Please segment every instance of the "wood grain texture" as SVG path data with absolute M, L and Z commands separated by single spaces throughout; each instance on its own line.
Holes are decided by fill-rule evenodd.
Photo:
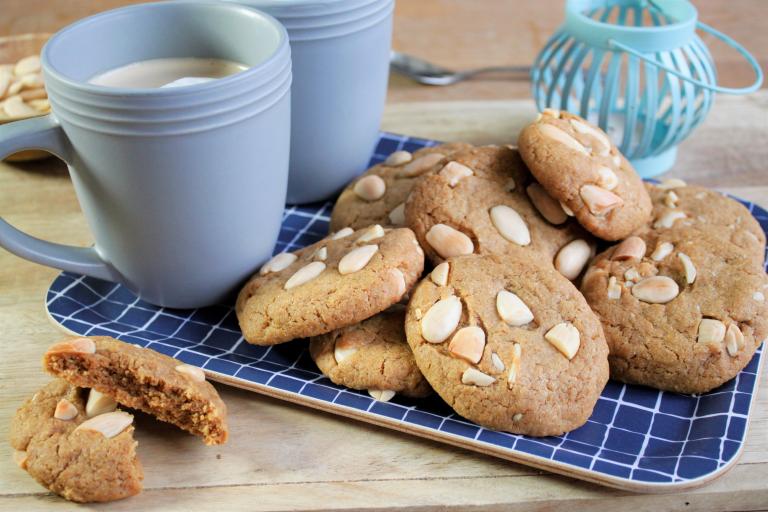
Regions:
M 660 510 L 760 510 L 768 504 L 768 374 L 764 371 L 743 454 L 738 464 L 727 474 L 703 488 L 667 495 L 639 495 L 600 487 L 323 413 L 225 386 L 218 386 L 230 410 L 231 442 L 223 447 L 205 447 L 199 440 L 140 414 L 137 419 L 138 450 L 146 471 L 145 492 L 136 498 L 93 508 L 109 510 L 304 510 L 531 510 L 655 511 Z M 768 91 L 749 98 L 720 99 L 706 123 L 682 147 L 680 161 L 672 174 L 725 190 L 768 206 L 768 181 L 763 170 L 768 158 Z M 46 346 L 59 338 L 61 332 L 48 321 L 44 306 L 45 293 L 56 271 L 28 263 L 0 250 L 0 329 L 5 356 L 0 361 L 0 438 L 7 439 L 9 420 L 17 407 L 47 381 L 39 362 Z M 60 242 L 87 246 L 92 241 L 63 165 L 50 161 L 0 166 L 0 212 L 13 224 L 35 235 Z M 530 101 L 393 104 L 386 109 L 384 129 L 446 140 L 468 140 L 481 143 L 514 141 L 519 128 L 533 115 Z M 48 494 L 11 462 L 11 448 L 2 441 L 0 451 L 0 506 L 2 510 L 58 510 L 74 506 Z

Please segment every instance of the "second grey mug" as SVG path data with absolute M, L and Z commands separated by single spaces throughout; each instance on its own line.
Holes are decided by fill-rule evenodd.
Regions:
M 56 244 L 33 238 L 0 219 L 0 246 L 24 258 L 60 269 L 122 283 L 150 303 L 175 308 L 201 307 L 220 301 L 271 255 L 280 229 L 286 193 L 289 156 L 291 64 L 287 33 L 278 22 L 266 14 L 231 3 L 187 3 L 142 4 L 105 12 L 77 22 L 54 35 L 42 51 L 42 66 L 53 114 L 0 126 L 0 158 L 22 149 L 46 149 L 62 158 L 68 166 L 78 199 L 95 238 L 95 247 L 82 248 Z M 245 71 L 199 85 L 159 89 L 128 89 L 88 84 L 90 78 L 111 69 L 142 60 L 171 57 L 204 57 L 225 59 L 251 66 Z

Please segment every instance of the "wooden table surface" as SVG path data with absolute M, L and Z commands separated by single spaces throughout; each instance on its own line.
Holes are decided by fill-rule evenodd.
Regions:
M 137 418 L 139 453 L 145 468 L 145 490 L 139 497 L 98 507 L 109 510 L 354 510 L 581 510 L 609 511 L 706 510 L 768 510 L 768 375 L 764 372 L 742 459 L 728 474 L 703 488 L 667 495 L 639 495 L 606 489 L 329 415 L 223 386 L 218 386 L 231 411 L 231 443 L 213 448 L 142 415 Z M 397 0 L 394 47 L 458 68 L 480 65 L 528 63 L 562 18 L 561 0 L 529 2 L 505 0 Z M 527 83 L 496 80 L 472 82 L 447 88 L 423 87 L 393 76 L 383 128 L 432 138 L 486 143 L 511 141 L 534 110 L 529 100 L 508 101 L 529 96 Z M 768 207 L 768 91 L 745 98 L 720 97 L 706 123 L 682 146 L 673 175 L 728 191 Z M 0 361 L 0 439 L 7 438 L 9 420 L 17 407 L 47 381 L 40 364 L 41 353 L 61 333 L 47 318 L 44 308 L 45 291 L 57 272 L 16 258 L 0 249 L 0 331 L 5 352 Z M 21 165 L 0 164 L 0 212 L 11 223 L 39 237 L 70 244 L 89 245 L 92 241 L 64 167 L 53 159 Z M 0 0 L 0 34 L 53 31 L 82 16 L 129 2 L 114 0 Z M 702 19 L 743 41 L 768 68 L 768 3 L 764 0 L 697 0 Z M 9 445 L 0 441 L 0 510 L 64 509 L 74 506 L 46 492 L 12 463 Z M 712 47 L 726 84 L 746 83 L 751 75 L 734 54 L 718 45 Z

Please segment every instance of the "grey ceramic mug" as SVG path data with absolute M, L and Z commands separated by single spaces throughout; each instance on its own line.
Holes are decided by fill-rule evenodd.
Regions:
M 268 15 L 235 4 L 187 2 L 138 5 L 98 14 L 69 26 L 52 37 L 42 52 L 43 71 L 53 115 L 0 126 L 0 159 L 21 149 L 47 149 L 67 162 L 79 202 L 95 238 L 95 247 L 82 248 L 50 243 L 29 236 L 0 219 L 0 245 L 16 255 L 46 265 L 124 284 L 146 301 L 163 306 L 185 308 L 205 306 L 220 301 L 271 254 L 279 232 L 286 194 L 289 155 L 291 62 L 287 35 L 283 27 Z M 97 86 L 87 83 L 90 78 L 110 69 L 141 60 L 169 57 L 205 57 L 226 59 L 249 65 L 250 69 L 222 79 L 187 87 L 160 89 L 126 89 Z

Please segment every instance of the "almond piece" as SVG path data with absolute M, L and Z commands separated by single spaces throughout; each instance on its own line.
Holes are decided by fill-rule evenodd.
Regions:
M 523 326 L 533 321 L 534 315 L 525 303 L 514 293 L 506 290 L 502 290 L 497 293 L 496 302 L 497 312 L 504 322 L 512 326 Z
M 591 246 L 584 239 L 576 239 L 563 246 L 558 252 L 554 260 L 554 266 L 561 274 L 570 280 L 576 279 L 581 273 L 591 256 L 592 252 Z
M 108 439 L 115 437 L 127 428 L 132 423 L 133 419 L 132 415 L 122 411 L 115 411 L 96 416 L 85 421 L 76 427 L 75 432 L 81 430 L 87 430 L 99 432 Z
M 465 234 L 445 224 L 436 224 L 430 228 L 425 237 L 430 246 L 443 258 L 471 254 L 474 252 L 474 245 L 471 239 Z
M 674 244 L 667 242 L 660 242 L 656 247 L 654 251 L 652 252 L 651 257 L 654 261 L 661 261 L 674 251 Z
M 610 300 L 616 300 L 621 298 L 622 290 L 621 286 L 619 285 L 615 276 L 610 276 L 608 281 L 607 290 L 607 298 Z
M 519 374 L 521 362 L 521 345 L 514 342 L 512 350 L 512 357 L 510 363 L 510 367 L 509 372 L 507 378 L 507 383 L 509 388 L 511 389 L 517 380 Z
M 653 304 L 664 304 L 669 302 L 679 295 L 679 288 L 676 282 L 670 278 L 665 276 L 652 276 L 641 280 L 634 285 L 631 289 L 632 295 L 641 301 Z
M 664 228 L 670 228 L 674 225 L 675 221 L 686 218 L 686 214 L 684 212 L 677 210 L 671 210 L 666 212 L 662 215 L 654 222 L 653 226 L 655 229 Z
M 453 161 L 451 161 L 443 167 L 438 174 L 443 177 L 448 181 L 448 185 L 452 188 L 456 186 L 459 182 L 462 179 L 473 175 L 473 171 L 468 167 L 460 163 Z
M 457 327 L 462 315 L 462 304 L 460 299 L 455 296 L 451 296 L 437 301 L 424 315 L 420 323 L 422 336 L 428 343 L 442 343 L 452 334 Z
M 21 96 L 17 95 L 12 95 L 3 102 L 3 108 L 8 116 L 15 118 L 20 118 L 40 115 L 39 112 L 25 103 Z
M 474 368 L 470 367 L 463 372 L 461 379 L 462 383 L 468 385 L 474 385 L 480 387 L 487 387 L 496 382 L 495 378 L 480 371 Z
M 707 318 L 703 318 L 699 324 L 697 334 L 697 342 L 709 344 L 718 344 L 724 341 L 726 333 L 726 328 L 723 322 L 715 319 Z
M 353 273 L 361 270 L 369 263 L 372 258 L 378 251 L 378 245 L 366 245 L 354 249 L 341 258 L 338 265 L 338 270 L 340 274 L 345 275 Z
M 539 183 L 533 183 L 526 188 L 527 194 L 534 206 L 545 219 L 552 224 L 557 225 L 564 223 L 568 218 L 568 216 L 561 206 L 561 203 L 552 198 Z
M 678 257 L 682 264 L 684 271 L 687 284 L 693 284 L 697 276 L 697 271 L 690 257 L 683 253 L 678 253 Z
M 540 124 L 539 127 L 542 135 L 557 141 L 567 147 L 585 155 L 589 155 L 589 151 L 585 147 L 569 134 L 554 125 L 546 123 L 547 124 Z
M 580 190 L 580 195 L 592 215 L 603 216 L 624 203 L 623 199 L 610 191 L 595 185 L 583 185 Z
M 601 166 L 597 168 L 598 177 L 598 185 L 603 188 L 610 191 L 614 189 L 618 186 L 619 179 L 615 172 L 611 169 L 605 166 Z
M 353 229 L 349 227 L 345 227 L 333 234 L 330 238 L 332 240 L 336 240 L 344 238 L 354 233 Z
M 644 257 L 646 250 L 646 244 L 644 240 L 636 236 L 630 236 L 619 244 L 614 251 L 611 260 L 620 261 L 634 259 L 640 260 Z
M 752 298 L 757 301 L 759 302 L 763 302 L 765 301 L 765 297 L 763 293 L 760 291 L 756 291 L 755 293 L 754 291 Z
M 406 164 L 396 176 L 400 178 L 413 178 L 421 175 L 445 159 L 445 155 L 438 153 L 430 153 L 420 157 Z
M 407 151 L 403 150 L 399 150 L 394 152 L 390 154 L 384 162 L 384 165 L 392 167 L 401 165 L 410 162 L 413 158 L 411 153 Z
M 18 60 L 14 68 L 14 74 L 19 77 L 27 74 L 39 72 L 41 68 L 41 64 L 40 59 L 38 55 L 31 55 Z
M 334 346 L 334 358 L 337 364 L 340 364 L 358 351 L 358 342 L 356 337 L 347 335 L 348 336 L 342 336 L 337 339 Z
M 195 382 L 204 382 L 206 378 L 204 371 L 200 368 L 192 365 L 186 364 L 183 364 L 175 366 L 175 370 L 180 373 L 188 377 Z
M 432 282 L 439 286 L 446 286 L 448 281 L 448 277 L 450 268 L 448 262 L 443 262 L 438 265 L 434 268 L 430 274 L 430 278 Z
M 54 418 L 61 420 L 68 421 L 73 419 L 78 415 L 78 411 L 74 404 L 65 398 L 61 398 L 58 402 L 55 408 L 54 414 Z
M 383 197 L 386 191 L 386 184 L 380 176 L 373 174 L 360 178 L 354 185 L 353 190 L 359 198 L 365 201 L 375 201 Z
M 560 206 L 563 210 L 566 215 L 570 217 L 572 217 L 575 215 L 573 211 L 566 205 L 561 201 L 559 201 Z
M 664 201 L 665 206 L 671 208 L 677 208 L 677 203 L 679 199 L 678 195 L 673 190 L 669 190 L 665 196 Z
M 398 226 L 405 225 L 405 215 L 404 213 L 405 203 L 401 203 L 394 208 L 388 215 L 390 221 L 392 225 Z
M 383 390 L 369 389 L 368 392 L 371 397 L 378 401 L 383 402 L 387 402 L 395 396 L 396 392 L 391 390 Z
M 48 354 L 65 353 L 77 353 L 92 354 L 96 352 L 96 347 L 94 341 L 88 338 L 83 337 L 81 338 L 69 339 L 52 345 L 47 351 Z
M 664 180 L 655 186 L 663 190 L 668 190 L 676 188 L 683 187 L 687 186 L 686 182 L 680 179 L 675 178 Z
M 479 326 L 469 326 L 460 329 L 455 333 L 448 346 L 448 350 L 456 356 L 465 359 L 471 363 L 476 364 L 481 360 L 486 342 L 486 336 L 484 331 Z
M 588 124 L 575 119 L 570 119 L 569 121 L 574 130 L 579 133 L 584 135 L 588 135 L 598 140 L 602 148 L 598 148 L 598 151 L 605 151 L 606 149 L 610 150 L 611 143 L 606 134 L 599 129 L 591 126 Z
M 574 325 L 569 322 L 562 322 L 551 328 L 545 335 L 545 339 L 549 342 L 566 357 L 570 360 L 575 356 L 580 346 L 580 335 L 578 330 Z
M 292 253 L 284 252 L 272 257 L 268 262 L 263 265 L 259 271 L 260 276 L 275 272 L 280 272 L 297 260 L 297 255 Z
M 403 272 L 400 269 L 394 268 L 389 270 L 389 274 L 393 277 L 397 285 L 396 296 L 401 298 L 405 295 L 407 290 L 405 276 Z
M 505 370 L 505 366 L 499 355 L 495 352 L 494 351 L 491 355 L 491 360 L 492 364 L 497 371 L 501 372 Z
M 367 242 L 383 237 L 385 234 L 385 232 L 381 225 L 377 224 L 369 227 L 356 241 L 356 243 Z
M 626 281 L 636 282 L 640 280 L 641 276 L 636 268 L 632 267 L 628 269 L 624 272 L 624 277 Z
M 491 208 L 489 213 L 492 223 L 502 237 L 509 241 L 521 246 L 526 246 L 531 243 L 531 239 L 529 230 L 523 218 L 511 207 L 504 205 L 498 205 Z
M 736 323 L 730 323 L 724 336 L 727 353 L 732 357 L 736 357 L 738 353 L 744 346 L 745 337 Z
M 312 257 L 312 259 L 319 261 L 325 261 L 327 258 L 327 247 L 323 246 L 323 247 L 318 248 L 315 252 Z
M 85 409 L 87 417 L 93 417 L 105 413 L 114 411 L 117 407 L 117 403 L 113 398 L 102 393 L 92 388 L 89 392 L 88 398 Z
M 560 118 L 561 113 L 559 110 L 551 108 L 546 108 L 541 112 L 540 116 L 547 116 L 555 118 Z
M 300 286 L 318 277 L 326 268 L 325 263 L 317 261 L 310 263 L 299 269 L 288 279 L 284 285 L 284 289 L 287 290 Z

